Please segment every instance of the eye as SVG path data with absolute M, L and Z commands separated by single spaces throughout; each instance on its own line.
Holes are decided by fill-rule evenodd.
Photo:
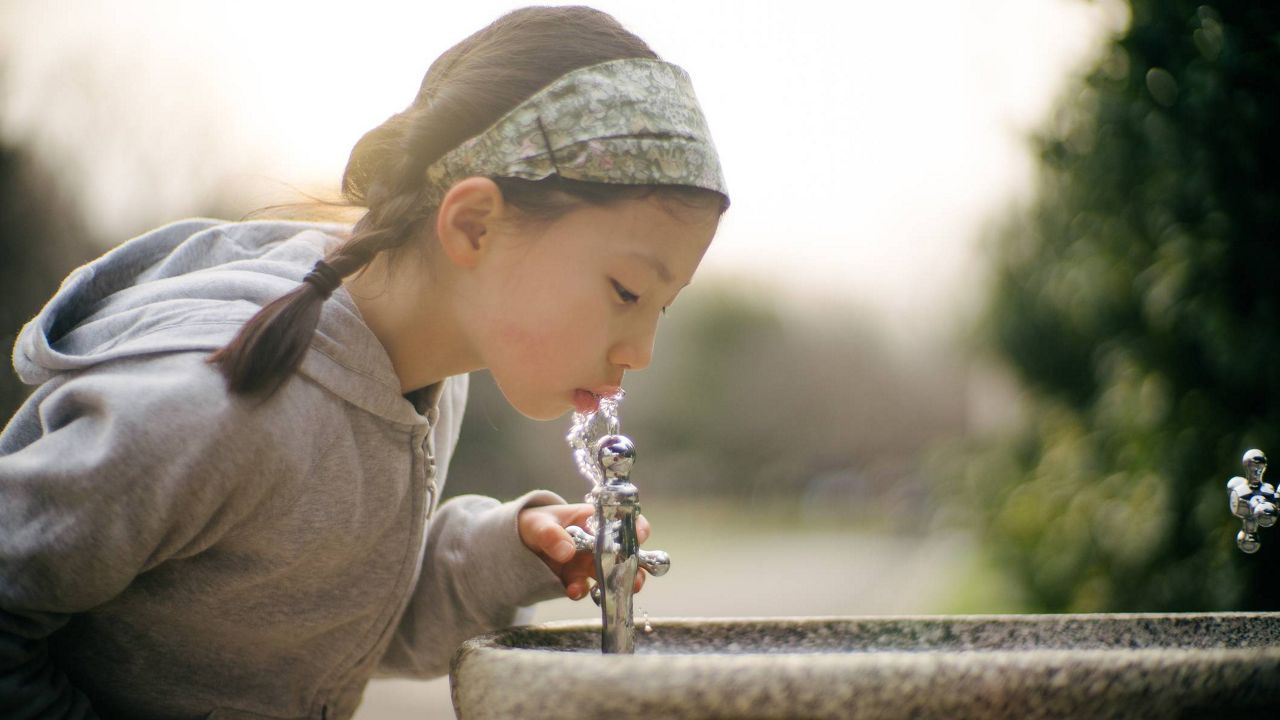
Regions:
M 639 296 L 633 293 L 623 286 L 616 280 L 610 279 L 612 285 L 614 290 L 620 299 L 625 303 L 634 303 L 639 300 Z

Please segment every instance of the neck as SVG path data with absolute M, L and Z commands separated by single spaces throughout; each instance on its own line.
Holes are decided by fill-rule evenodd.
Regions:
M 456 320 L 447 278 L 442 271 L 433 275 L 424 268 L 404 268 L 401 272 L 390 273 L 386 254 L 382 254 L 363 272 L 344 281 L 344 285 L 351 295 L 364 320 L 387 352 L 400 383 L 403 394 L 440 382 L 449 376 L 467 373 L 481 366 Z

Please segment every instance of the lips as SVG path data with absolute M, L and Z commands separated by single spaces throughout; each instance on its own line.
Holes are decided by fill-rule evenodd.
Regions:
M 599 396 L 590 391 L 582 389 L 575 389 L 573 396 L 573 403 L 577 412 L 585 414 L 586 413 L 594 412 L 598 409 L 599 401 Z
M 605 386 L 599 386 L 590 390 L 579 388 L 574 391 L 573 400 L 575 409 L 580 413 L 586 413 L 595 412 L 599 407 L 599 402 L 602 397 L 608 397 L 616 394 L 622 389 L 614 384 Z

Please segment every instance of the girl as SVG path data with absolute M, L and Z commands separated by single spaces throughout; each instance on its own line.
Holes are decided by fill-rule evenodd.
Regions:
M 346 199 L 368 210 L 353 227 L 287 222 L 181 221 L 130 241 L 73 273 L 18 339 L 13 358 L 21 379 L 38 387 L 0 435 L 0 717 L 345 718 L 353 713 L 373 673 L 428 677 L 445 673 L 450 653 L 466 637 L 517 622 L 519 608 L 562 593 L 584 596 L 592 560 L 575 557 L 565 527 L 585 520 L 591 509 L 539 490 L 509 503 L 468 495 L 437 506 L 465 403 L 468 371 L 487 367 L 513 406 L 540 420 L 594 407 L 597 398 L 649 363 L 658 317 L 696 270 L 727 204 L 720 167 L 688 79 L 606 15 L 584 8 L 532 8 L 510 13 L 449 50 L 431 66 L 413 104 L 359 140 L 342 179 Z

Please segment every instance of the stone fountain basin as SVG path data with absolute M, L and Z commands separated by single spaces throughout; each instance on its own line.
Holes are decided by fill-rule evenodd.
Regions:
M 601 717 L 618 718 L 1162 718 L 1273 717 L 1280 715 L 1280 613 L 1021 615 L 654 620 L 652 634 L 639 633 L 635 656 L 600 655 L 599 622 L 562 622 L 512 628 L 471 639 L 455 652 L 450 679 L 454 705 L 460 719 Z

